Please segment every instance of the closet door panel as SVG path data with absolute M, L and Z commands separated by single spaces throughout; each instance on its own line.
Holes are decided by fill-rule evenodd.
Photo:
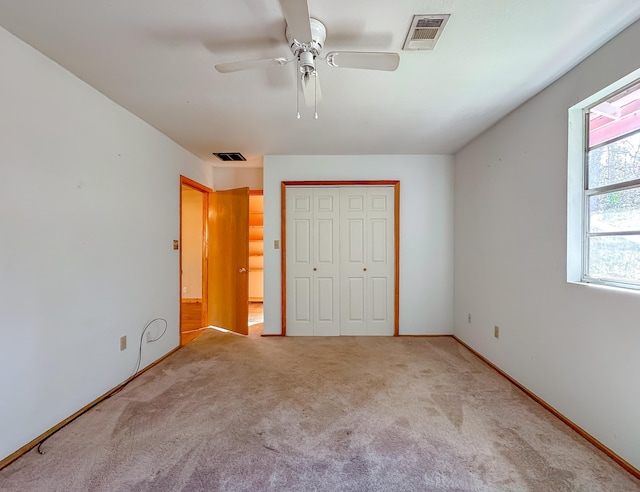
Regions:
M 314 234 L 313 257 L 314 291 L 313 295 L 314 303 L 314 335 L 325 336 L 334 336 L 339 335 L 340 320 L 339 315 L 339 306 L 340 302 L 339 291 L 339 232 L 340 210 L 340 196 L 338 188 L 322 187 L 312 189 L 314 202 L 313 212 Z
M 319 264 L 331 265 L 335 262 L 334 243 L 335 240 L 333 232 L 334 220 L 330 219 L 322 219 L 317 221 L 316 225 L 317 229 L 317 235 L 316 233 L 317 240 L 316 245 L 317 249 L 316 254 L 316 263 Z
M 341 288 L 340 303 L 340 311 L 341 315 L 340 324 L 340 334 L 350 336 L 366 334 L 365 302 L 366 280 L 363 275 L 353 276 L 346 276 L 342 275 L 340 283 Z
M 314 287 L 313 262 L 314 230 L 312 205 L 313 201 L 312 190 L 304 188 L 289 188 L 287 192 L 286 240 L 287 244 L 286 256 L 287 270 L 286 295 L 287 299 L 287 334 L 292 335 L 302 335 L 309 336 L 313 335 L 314 321 L 314 306 L 313 295 Z
M 348 218 L 346 221 L 346 234 L 341 235 L 347 246 L 347 263 L 360 266 L 364 264 L 365 251 L 364 230 L 365 226 L 363 218 Z
M 389 238 L 387 233 L 388 227 L 387 220 L 384 218 L 378 218 L 369 220 L 371 249 L 368 263 L 372 266 L 375 264 L 383 264 L 385 269 L 388 262 L 389 256 L 388 254 L 390 245 L 388 243 Z
M 294 297 L 293 301 L 294 307 L 294 321 L 298 323 L 310 323 L 311 321 L 312 306 L 311 291 L 311 279 L 303 277 L 297 277 L 295 280 Z
M 294 244 L 295 262 L 298 265 L 304 265 L 311 266 L 311 230 L 312 228 L 310 219 L 302 219 L 300 220 L 295 220 L 293 224 L 294 226 L 294 234 L 295 240 Z
M 372 187 L 367 189 L 367 222 L 366 233 L 367 281 L 366 314 L 367 325 L 366 334 L 371 335 L 393 335 L 394 331 L 394 274 L 395 270 L 394 255 L 394 189 L 390 187 Z
M 366 331 L 366 308 L 365 304 L 366 292 L 366 268 L 365 264 L 366 254 L 366 188 L 360 187 L 345 187 L 340 190 L 341 221 L 340 226 L 340 287 L 341 291 L 340 318 L 340 334 L 345 335 L 364 335 Z
M 333 336 L 338 335 L 339 319 L 337 319 L 337 305 L 338 299 L 336 289 L 337 278 L 316 276 L 315 283 L 315 292 L 314 296 L 316 317 L 314 321 L 314 335 L 319 336 Z

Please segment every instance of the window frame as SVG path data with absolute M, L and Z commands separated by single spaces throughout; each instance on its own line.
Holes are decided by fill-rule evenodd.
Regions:
M 600 278 L 588 275 L 589 255 L 589 239 L 593 237 L 622 237 L 626 235 L 640 234 L 640 230 L 636 231 L 606 232 L 590 232 L 590 216 L 589 199 L 594 196 L 630 189 L 640 189 L 640 178 L 618 183 L 589 188 L 589 151 L 597 148 L 589 149 L 589 114 L 592 108 L 635 85 L 640 84 L 640 69 L 638 69 L 569 109 L 568 142 L 567 219 L 567 282 L 587 285 L 592 284 L 640 291 L 640 281 L 636 282 L 624 279 Z M 640 129 L 603 143 L 603 146 L 639 133 Z

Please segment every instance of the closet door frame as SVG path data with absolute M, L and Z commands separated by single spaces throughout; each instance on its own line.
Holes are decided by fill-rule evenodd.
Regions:
M 286 259 L 286 191 L 287 187 L 301 186 L 310 187 L 337 187 L 344 186 L 355 187 L 394 186 L 394 192 L 394 286 L 394 336 L 399 336 L 399 281 L 400 269 L 399 254 L 400 246 L 399 242 L 400 220 L 400 180 L 338 180 L 334 181 L 322 180 L 320 181 L 281 181 L 281 237 L 280 241 L 281 251 L 281 297 L 282 335 L 286 336 L 286 309 L 287 305 L 286 290 L 286 272 L 287 268 Z

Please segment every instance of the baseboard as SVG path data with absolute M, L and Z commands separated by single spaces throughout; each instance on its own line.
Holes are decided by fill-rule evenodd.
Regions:
M 450 334 L 399 334 L 395 336 L 406 338 L 428 338 L 447 337 L 451 337 L 454 335 Z
M 156 365 L 182 347 L 177 347 L 172 350 L 149 365 L 104 394 L 88 404 L 70 416 L 43 433 L 8 456 L 0 461 L 0 470 L 1 470 L 16 460 L 63 427 L 85 412 L 89 410 L 121 389 L 131 381 Z
M 449 335 L 453 338 L 486 364 L 508 380 L 517 387 L 529 397 L 556 417 L 609 457 L 624 469 L 635 477 L 640 479 L 640 470 L 636 468 L 594 437 L 561 413 L 545 401 L 487 359 L 455 335 Z

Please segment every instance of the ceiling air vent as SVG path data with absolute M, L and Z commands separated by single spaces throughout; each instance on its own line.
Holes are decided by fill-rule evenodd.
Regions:
M 403 46 L 403 50 L 432 50 L 439 38 L 451 14 L 441 14 L 439 15 L 415 15 Z
M 236 153 L 212 153 L 222 161 L 246 161 L 246 158 L 240 153 L 234 152 Z

